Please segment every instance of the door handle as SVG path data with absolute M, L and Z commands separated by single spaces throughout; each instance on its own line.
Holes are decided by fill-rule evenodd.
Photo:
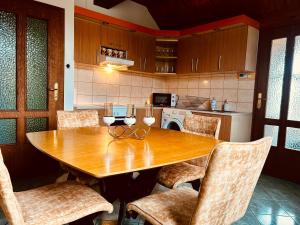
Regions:
M 198 65 L 199 59 L 197 57 L 196 61 L 196 65 L 195 72 L 198 72 Z
M 262 105 L 262 100 L 267 101 L 265 100 L 267 99 L 262 97 L 262 93 L 260 93 L 262 92 L 258 93 L 258 97 L 256 107 L 257 109 L 261 109 Z
M 146 71 L 146 63 L 147 61 L 145 56 L 144 61 L 144 71 Z
M 58 99 L 59 93 L 59 89 L 58 82 L 55 82 L 54 84 L 54 88 L 49 88 L 48 91 L 52 91 L 54 94 L 54 101 L 56 102 Z

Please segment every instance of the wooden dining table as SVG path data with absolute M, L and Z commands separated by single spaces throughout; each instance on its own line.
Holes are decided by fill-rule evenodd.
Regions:
M 94 127 L 92 128 L 78 128 L 62 130 L 56 130 L 27 133 L 27 137 L 30 143 L 40 151 L 46 154 L 50 157 L 72 168 L 99 179 L 129 174 L 133 172 L 147 173 L 147 171 L 155 171 L 154 176 L 160 167 L 209 155 L 219 141 L 213 138 L 176 131 L 158 128 L 152 128 L 149 135 L 143 140 L 139 140 L 131 138 L 123 139 L 115 139 L 109 135 L 107 127 Z M 121 185 L 123 189 L 127 189 L 123 179 L 118 179 L 121 183 L 116 186 Z M 149 182 L 150 178 L 146 176 L 144 180 Z M 156 177 L 151 184 L 155 185 Z M 151 186 L 149 183 L 141 186 Z M 147 191 L 143 194 L 150 194 Z

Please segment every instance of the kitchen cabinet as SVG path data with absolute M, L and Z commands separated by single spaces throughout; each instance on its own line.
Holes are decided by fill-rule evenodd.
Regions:
M 245 25 L 228 29 L 202 34 L 196 36 L 183 38 L 179 40 L 178 51 L 179 60 L 178 58 L 177 71 L 179 73 L 192 73 L 215 72 L 238 71 L 256 71 L 256 62 L 258 41 L 259 35 L 258 30 L 252 27 Z
M 97 51 L 99 51 L 100 47 L 100 42 L 101 24 L 79 18 L 75 18 L 74 25 L 74 31 L 75 35 L 74 38 L 74 58 L 76 63 L 81 63 L 95 65 L 97 64 Z
M 101 27 L 101 33 L 99 37 L 100 39 L 101 46 L 103 46 L 113 48 L 120 50 L 128 50 L 129 38 L 129 31 L 106 24 L 102 24 Z
M 130 67 L 130 71 L 131 70 L 146 72 L 154 72 L 155 62 L 154 54 L 155 46 L 155 40 L 152 36 L 134 32 L 133 32 L 129 35 L 128 54 L 128 58 L 134 61 L 135 65 L 132 67 Z

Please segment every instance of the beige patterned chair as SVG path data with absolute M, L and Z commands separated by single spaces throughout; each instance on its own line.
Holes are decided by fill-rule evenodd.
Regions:
M 158 182 L 164 186 L 171 188 L 175 188 L 179 185 L 183 183 L 202 179 L 204 177 L 207 166 L 208 165 L 209 157 L 202 157 L 200 158 L 176 164 L 163 167 L 159 172 L 158 177 Z M 199 135 L 206 136 L 218 139 L 220 130 L 221 123 L 221 119 L 217 117 L 210 117 L 198 115 L 191 114 L 186 116 L 183 125 L 184 129 L 181 131 L 185 132 Z
M 213 152 L 204 178 L 199 193 L 189 188 L 180 188 L 161 193 L 151 195 L 128 204 L 128 210 L 137 212 L 153 225 L 212 225 L 228 225 L 233 223 L 243 217 L 245 213 L 268 154 L 271 146 L 271 138 L 267 137 L 254 142 L 246 143 L 228 143 L 224 142 L 216 146 Z
M 3 161 L 2 155 L 0 150 L 0 205 L 10 225 L 56 225 L 69 223 L 91 214 L 102 211 L 107 211 L 111 213 L 114 207 L 95 191 L 85 186 L 75 182 L 67 182 L 49 185 L 21 192 L 14 192 L 8 171 Z
M 57 111 L 57 129 L 60 130 L 87 127 L 99 127 L 99 118 L 98 111 L 96 110 L 82 110 L 80 111 Z M 58 182 L 66 181 L 68 178 L 70 173 L 76 177 L 78 182 L 91 186 L 97 183 L 99 181 L 98 180 L 88 175 L 82 173 L 63 164 L 61 164 L 61 167 L 68 172 L 64 174 L 57 179 L 57 183 Z
M 57 129 L 67 129 L 85 127 L 98 127 L 99 125 L 99 119 L 98 112 L 95 110 L 84 110 L 80 111 L 57 111 Z

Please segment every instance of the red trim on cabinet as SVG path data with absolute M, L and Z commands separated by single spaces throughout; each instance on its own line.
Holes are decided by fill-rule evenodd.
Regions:
M 87 9 L 75 5 L 75 14 L 77 14 L 106 22 L 112 24 L 126 28 L 132 30 L 134 30 L 152 35 L 158 37 L 179 37 L 183 35 L 187 35 L 195 33 L 204 32 L 204 31 L 216 29 L 237 24 L 246 24 L 254 27 L 259 29 L 260 25 L 259 22 L 247 16 L 243 15 L 238 16 L 206 24 L 190 28 L 185 29 L 180 31 L 174 30 L 158 30 L 149 28 L 129 22 L 100 13 Z

